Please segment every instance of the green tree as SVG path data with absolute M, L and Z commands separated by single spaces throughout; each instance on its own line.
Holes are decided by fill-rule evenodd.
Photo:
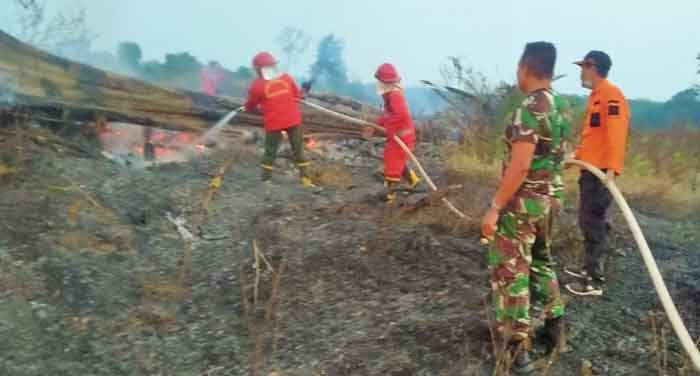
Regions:
M 306 34 L 303 30 L 293 27 L 287 27 L 281 31 L 276 40 L 276 41 L 280 46 L 286 60 L 283 68 L 288 71 L 292 70 L 298 61 L 299 57 L 308 49 L 312 38 Z
M 121 67 L 126 73 L 133 74 L 137 74 L 141 72 L 141 60 L 143 55 L 140 47 L 137 43 L 131 42 L 123 42 L 118 45 L 117 56 L 118 60 Z
M 667 123 L 687 122 L 694 124 L 700 124 L 700 88 L 696 87 L 692 87 L 678 93 L 671 98 L 664 106 L 665 119 Z
M 13 0 L 3 4 L 3 15 L 8 14 L 16 19 L 9 26 L 10 32 L 23 41 L 68 58 L 84 61 L 88 59 L 91 53 L 91 45 L 96 36 L 88 27 L 85 9 L 80 5 L 51 13 L 47 7 L 48 0 Z
M 311 77 L 319 87 L 340 92 L 345 88 L 349 81 L 345 62 L 343 57 L 344 43 L 342 39 L 338 38 L 332 34 L 323 38 L 320 42 L 318 47 L 316 60 L 311 69 Z

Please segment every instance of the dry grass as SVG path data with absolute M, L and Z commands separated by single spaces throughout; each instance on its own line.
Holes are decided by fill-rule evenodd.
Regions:
M 653 368 L 657 371 L 660 376 L 672 375 L 687 376 L 697 375 L 699 374 L 686 353 L 676 345 L 672 328 L 664 312 L 649 311 L 648 316 L 648 324 L 650 328 L 649 343 L 650 360 Z
M 626 170 L 617 182 L 633 209 L 676 221 L 678 227 L 670 237 L 680 242 L 691 243 L 700 238 L 697 221 L 700 217 L 700 142 L 700 129 L 678 128 L 656 133 L 633 132 L 626 160 Z M 486 134 L 481 137 L 471 137 L 461 145 L 443 145 L 440 154 L 445 156 L 444 167 L 450 184 L 465 184 L 464 192 L 450 197 L 469 216 L 463 228 L 470 233 L 478 233 L 481 217 L 486 209 L 500 177 L 502 149 L 494 145 L 495 135 Z M 576 261 L 582 254 L 582 241 L 576 217 L 578 202 L 578 169 L 573 168 L 564 173 L 566 188 L 565 215 L 561 215 L 555 228 L 555 251 L 567 262 Z M 425 224 L 441 221 L 453 223 L 453 219 L 446 218 L 441 209 L 425 212 Z M 613 210 L 612 220 L 617 223 L 618 217 Z M 627 228 L 622 223 L 619 228 Z
M 427 197 L 427 205 L 420 206 L 420 210 L 412 210 L 410 215 L 402 219 L 410 223 L 428 226 L 438 231 L 457 233 L 466 233 L 474 235 L 479 233 L 482 216 L 489 204 L 497 183 L 497 168 L 495 164 L 488 165 L 480 162 L 478 158 L 472 154 L 466 153 L 463 148 L 455 145 L 446 145 L 440 149 L 440 155 L 446 156 L 442 180 L 438 184 L 439 188 L 446 191 Z M 445 197 L 467 216 L 463 220 L 459 218 L 442 203 L 441 197 Z M 458 189 L 446 189 L 454 186 L 459 187 Z
M 251 341 L 252 350 L 250 354 L 251 375 L 258 376 L 262 374 L 268 356 L 276 351 L 277 343 L 276 331 L 279 308 L 281 301 L 282 278 L 286 269 L 286 263 L 282 261 L 275 267 L 267 262 L 263 252 L 257 246 L 257 241 L 253 248 L 254 271 L 253 281 L 250 281 L 249 271 L 243 266 L 240 271 L 240 280 L 241 298 L 248 335 Z M 261 275 L 263 264 L 267 265 L 265 274 Z M 263 303 L 259 296 L 264 296 L 267 301 Z M 260 283 L 266 281 L 270 283 Z
M 700 130 L 680 127 L 668 130 L 655 132 L 633 132 L 630 138 L 630 144 L 626 160 L 626 171 L 619 181 L 621 188 L 633 201 L 635 205 L 651 212 L 675 219 L 682 219 L 697 215 L 700 209 Z
M 310 172 L 312 180 L 322 186 L 340 189 L 349 189 L 353 184 L 352 173 L 343 163 L 335 162 L 329 162 L 316 165 L 313 166 Z
M 142 293 L 145 300 L 166 301 L 172 301 L 174 302 L 179 301 L 186 292 L 186 290 L 176 281 L 161 279 L 147 279 L 142 282 Z

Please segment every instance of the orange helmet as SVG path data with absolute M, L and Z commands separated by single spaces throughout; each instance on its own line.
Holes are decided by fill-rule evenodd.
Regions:
M 393 65 L 388 63 L 383 63 L 385 64 L 380 65 L 375 74 L 375 78 L 380 81 L 384 83 L 390 84 L 399 83 L 401 79 L 396 69 Z
M 277 62 L 273 56 L 268 52 L 261 52 L 256 55 L 253 59 L 252 63 L 254 68 L 261 68 L 273 66 L 277 64 Z

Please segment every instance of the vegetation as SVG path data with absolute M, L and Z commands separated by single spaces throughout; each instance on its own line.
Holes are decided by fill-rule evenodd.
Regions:
M 633 116 L 632 128 L 629 140 L 625 172 L 618 182 L 636 209 L 668 218 L 697 220 L 700 209 L 700 139 L 700 119 L 693 117 L 700 114 L 700 106 L 697 87 L 680 92 L 666 103 L 656 105 L 657 109 Z M 451 104 L 451 110 L 433 122 L 433 126 L 427 130 L 458 127 L 464 129 L 459 146 L 450 146 L 446 152 L 448 169 L 467 175 L 483 176 L 486 168 L 496 175 L 503 148 L 501 137 L 505 120 L 521 97 L 515 90 L 500 86 L 488 89 L 478 73 L 464 76 L 455 83 L 463 92 L 460 97 L 465 101 L 459 102 L 454 90 L 446 98 Z M 575 125 L 581 123 L 586 103 L 584 98 L 576 96 L 567 96 L 574 110 Z M 668 116 L 665 121 L 676 125 L 660 127 L 644 126 L 653 116 Z M 474 111 L 473 104 L 491 103 L 495 106 L 479 107 L 482 111 Z M 573 190 L 576 186 L 575 173 L 570 178 L 569 185 Z M 471 114 L 472 118 L 458 115 L 463 112 Z M 635 104 L 639 105 L 640 101 L 632 101 L 633 113 Z
M 311 37 L 302 30 L 294 27 L 286 27 L 281 31 L 276 40 L 284 56 L 284 61 L 282 67 L 285 71 L 293 71 L 293 70 L 298 62 L 299 58 L 308 48 L 311 42 Z

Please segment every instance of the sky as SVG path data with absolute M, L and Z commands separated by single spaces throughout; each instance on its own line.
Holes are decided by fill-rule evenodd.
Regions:
M 448 56 L 456 56 L 494 81 L 514 82 L 516 63 L 526 42 L 544 40 L 554 42 L 558 49 L 557 74 L 567 74 L 555 86 L 558 91 L 573 94 L 588 94 L 580 85 L 578 67 L 571 64 L 592 49 L 604 50 L 611 55 L 613 62 L 610 78 L 630 97 L 666 100 L 679 91 L 699 82 L 697 56 L 700 52 L 700 0 L 667 0 L 663 1 L 611 0 L 564 1 L 560 0 L 503 0 L 479 1 L 457 0 L 401 0 L 387 1 L 365 0 L 342 1 L 336 0 L 177 0 L 50 0 L 48 4 L 55 9 L 70 9 L 79 4 L 87 10 L 88 25 L 99 35 L 94 44 L 96 49 L 114 51 L 120 41 L 135 41 L 141 45 L 146 59 L 162 59 L 165 53 L 188 51 L 203 61 L 218 60 L 228 67 L 248 65 L 252 56 L 259 51 L 280 52 L 275 39 L 286 26 L 300 28 L 313 38 L 312 46 L 293 73 L 303 74 L 313 60 L 315 46 L 324 35 L 333 33 L 345 41 L 345 59 L 351 78 L 370 82 L 377 66 L 384 62 L 395 63 L 406 84 L 417 84 L 421 79 L 440 80 L 439 67 L 446 63 Z

